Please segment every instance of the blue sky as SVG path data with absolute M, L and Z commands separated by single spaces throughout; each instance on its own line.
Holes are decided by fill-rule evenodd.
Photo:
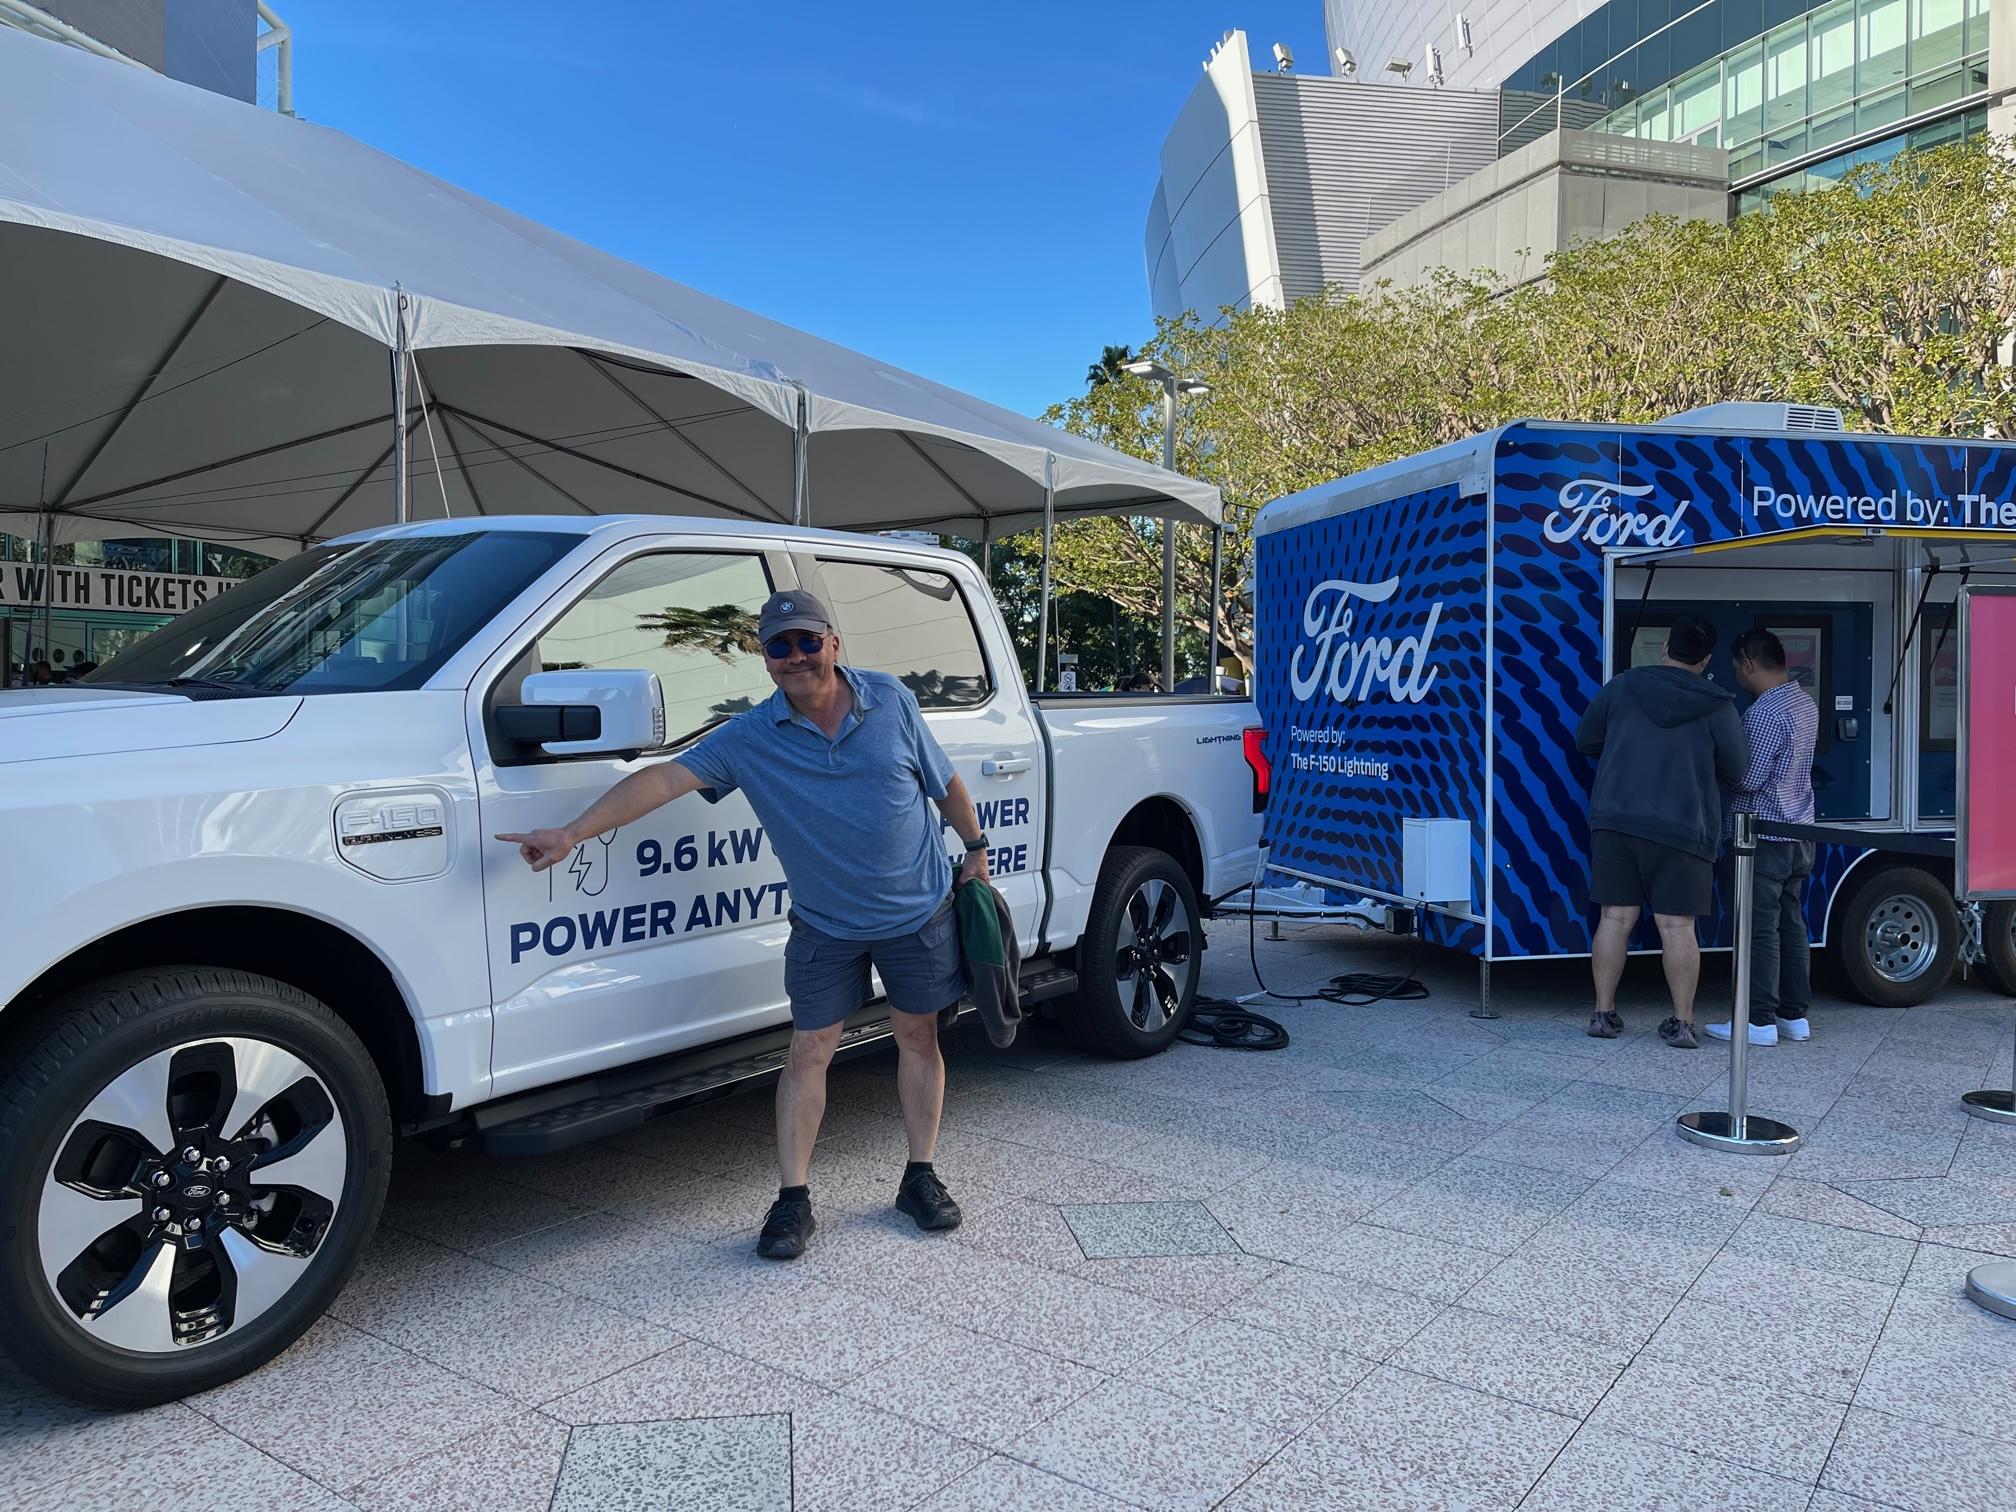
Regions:
M 1160 142 L 1220 32 L 1242 26 L 1261 60 L 1275 40 L 1289 43 L 1303 72 L 1325 72 L 1320 0 L 1011 1 L 996 5 L 612 2 L 582 8 L 495 0 L 285 0 L 276 7 L 297 32 L 296 109 L 557 228 L 704 290 L 1029 414 L 1077 390 L 1103 343 L 1137 341 L 1152 331 L 1141 251 Z

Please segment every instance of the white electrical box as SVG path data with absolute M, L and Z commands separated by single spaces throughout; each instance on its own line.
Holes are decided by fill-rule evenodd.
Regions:
M 1469 905 L 1470 900 L 1470 826 L 1467 820 L 1411 817 L 1403 819 L 1403 891 L 1412 902 Z

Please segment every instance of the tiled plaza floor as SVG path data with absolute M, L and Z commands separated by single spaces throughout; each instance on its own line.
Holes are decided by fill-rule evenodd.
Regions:
M 2009 1004 L 1962 986 L 1909 1013 L 1820 1004 L 1813 1040 L 1753 1054 L 1753 1109 L 1797 1124 L 1808 1144 L 1789 1160 L 1716 1155 L 1676 1139 L 1674 1114 L 1722 1104 L 1726 1048 L 1674 1053 L 1650 1033 L 1664 1007 L 1655 967 L 1633 967 L 1621 1040 L 1589 1040 L 1581 968 L 1499 969 L 1495 1022 L 1468 1018 L 1474 968 L 1431 958 L 1428 1002 L 1277 1007 L 1295 1042 L 1277 1055 L 1180 1049 L 1145 1064 L 1086 1060 L 1041 1025 L 1001 1056 L 969 1025 L 957 1037 L 939 1168 L 967 1212 L 956 1234 L 922 1237 L 888 1209 L 904 1151 L 888 1054 L 839 1067 L 813 1182 L 821 1229 L 805 1260 L 778 1266 L 752 1258 L 752 1232 L 772 1194 L 768 1093 L 751 1094 L 552 1159 L 521 1161 L 402 1148 L 383 1229 L 333 1313 L 265 1371 L 185 1403 L 114 1417 L 53 1400 L 0 1364 L 0 1505 L 10 1508 L 630 1508 L 1195 1508 L 1958 1509 L 2016 1505 L 2016 1326 L 1964 1301 L 1962 1278 L 1983 1257 L 2016 1255 L 2016 1133 L 1965 1117 L 1960 1092 L 2011 1081 Z M 1260 946 L 1271 983 L 1305 991 L 1332 973 L 1404 963 L 1400 947 L 1314 927 Z M 1216 926 L 1204 986 L 1228 996 L 1251 987 L 1243 927 Z M 1726 977 L 1711 967 L 1708 1003 L 1726 1003 Z

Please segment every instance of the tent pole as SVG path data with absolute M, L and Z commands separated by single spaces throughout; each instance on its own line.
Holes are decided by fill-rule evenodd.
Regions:
M 394 465 L 394 521 L 400 525 L 409 521 L 407 434 L 406 424 L 408 336 L 405 315 L 407 301 L 401 286 L 396 285 L 398 307 L 395 349 L 393 355 Z
M 1044 506 L 1042 532 L 1042 555 L 1040 575 L 1039 621 L 1036 666 L 1036 690 L 1039 694 L 1047 689 L 1048 634 L 1051 592 L 1050 559 L 1053 536 L 1054 487 L 1054 454 L 1046 452 L 1044 467 Z
M 806 391 L 802 383 L 794 381 L 793 386 L 796 390 L 796 420 L 794 433 L 793 502 L 792 518 L 794 525 L 803 526 L 809 524 L 808 471 L 808 445 L 809 441 Z
M 1165 513 L 1161 526 L 1162 570 L 1162 692 L 1167 693 L 1173 691 L 1175 680 L 1175 593 L 1176 569 L 1173 513 Z M 1164 381 L 1164 431 L 1163 468 L 1171 473 L 1175 470 L 1176 391 L 1175 380 L 1172 376 Z M 1173 510 L 1174 500 L 1167 500 L 1164 507 Z
M 1220 647 L 1220 628 L 1219 619 L 1222 588 L 1222 554 L 1224 530 L 1222 518 L 1220 524 L 1214 529 L 1211 545 L 1211 592 L 1209 646 L 1209 658 L 1207 667 L 1208 691 L 1215 696 L 1219 690 L 1218 668 Z

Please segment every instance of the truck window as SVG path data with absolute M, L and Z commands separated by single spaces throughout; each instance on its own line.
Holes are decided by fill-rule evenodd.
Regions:
M 821 557 L 818 564 L 831 611 L 839 621 L 842 661 L 850 666 L 886 672 L 900 678 L 925 709 L 970 707 L 986 702 L 993 689 L 975 624 L 954 579 L 943 572 Z
M 238 587 L 186 613 L 108 661 L 85 680 L 94 684 L 202 688 L 213 692 L 255 694 L 375 691 L 417 688 L 505 605 L 578 543 L 578 537 L 548 532 L 487 530 L 466 533 L 387 537 L 315 547 L 264 570 Z
M 537 652 L 541 670 L 598 669 L 644 669 L 658 674 L 665 700 L 668 743 L 674 744 L 727 717 L 756 706 L 774 690 L 757 641 L 757 617 L 772 585 L 760 556 L 663 551 L 635 558 L 615 568 L 539 636 Z

